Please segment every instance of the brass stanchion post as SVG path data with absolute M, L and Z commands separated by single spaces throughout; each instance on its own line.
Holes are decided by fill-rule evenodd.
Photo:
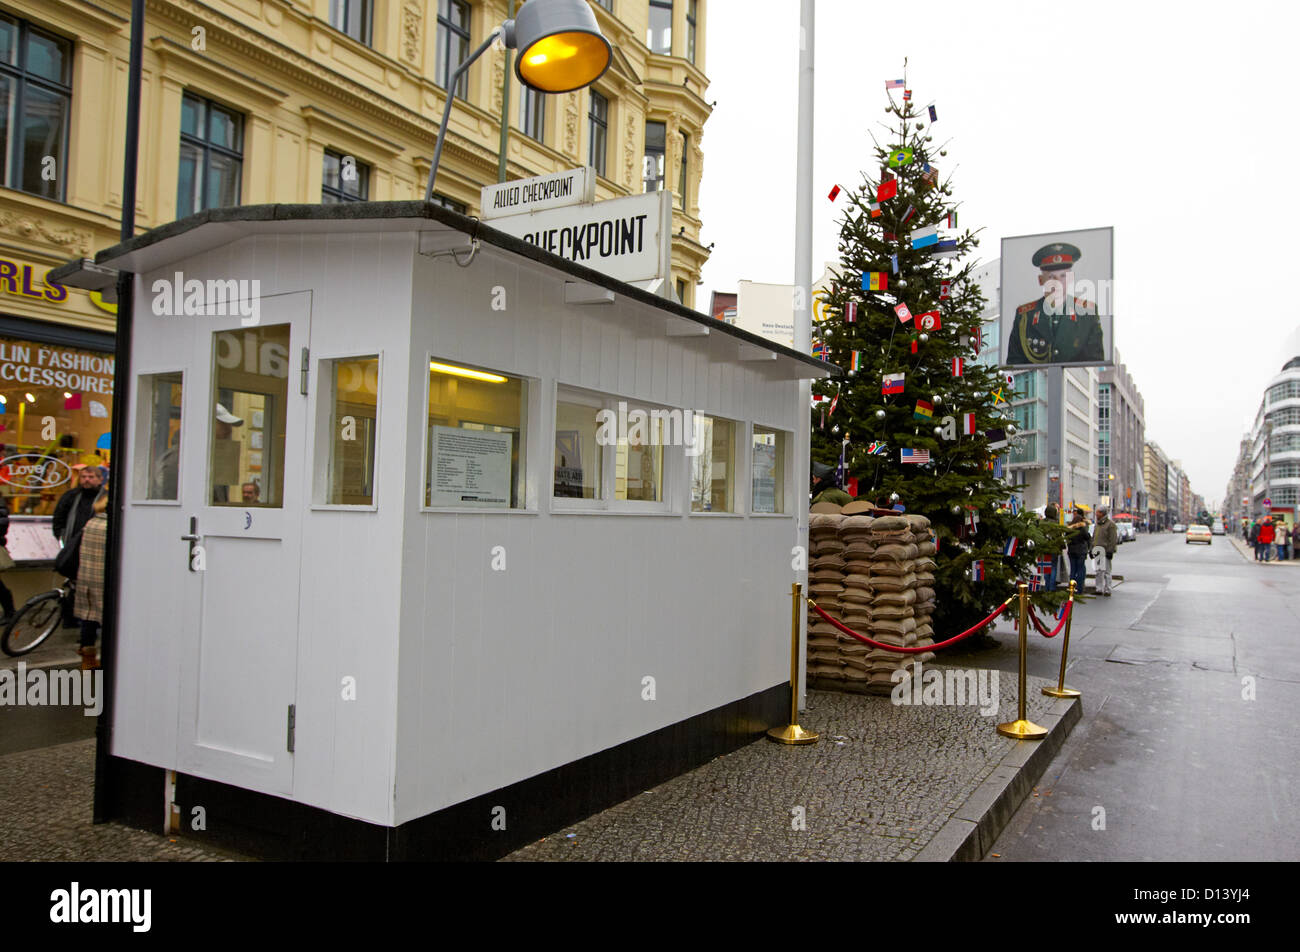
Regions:
M 1064 679 L 1067 663 L 1069 641 L 1072 622 L 1073 608 L 1075 589 L 1075 582 L 1070 580 L 1067 615 L 1063 637 L 1060 669 L 1057 687 L 1053 688 L 1049 686 L 1041 688 L 1042 694 L 1058 698 L 1072 698 L 1081 696 L 1081 691 L 1065 687 Z
M 1048 730 L 1026 719 L 1027 661 L 1028 593 L 1028 584 L 1022 581 L 1019 585 L 1019 647 L 1020 651 L 1018 689 L 1018 717 L 1015 721 L 997 725 L 997 732 L 1002 735 L 1019 739 L 1041 739 L 1047 735 Z
M 768 738 L 775 742 L 791 745 L 801 745 L 817 743 L 819 737 L 818 733 L 805 730 L 798 723 L 798 672 L 799 628 L 801 593 L 801 584 L 796 582 L 792 584 L 791 665 L 791 710 L 789 723 L 786 727 L 772 728 L 767 731 Z

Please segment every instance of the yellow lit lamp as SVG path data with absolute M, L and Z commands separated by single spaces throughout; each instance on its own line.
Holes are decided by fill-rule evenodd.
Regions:
M 506 20 L 454 71 L 447 84 L 447 94 L 425 195 L 426 202 L 432 200 L 434 185 L 454 97 L 451 93 L 456 87 L 461 75 L 500 37 L 508 48 L 520 50 L 515 69 L 519 81 L 532 89 L 551 94 L 570 92 L 594 83 L 607 69 L 612 59 L 612 48 L 601 32 L 587 0 L 527 0 L 513 20 Z

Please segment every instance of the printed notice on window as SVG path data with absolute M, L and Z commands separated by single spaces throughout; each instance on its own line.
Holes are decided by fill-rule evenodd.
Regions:
M 432 426 L 432 446 L 430 506 L 434 507 L 449 506 L 471 506 L 507 508 L 510 503 L 511 458 L 513 434 L 438 426 Z
M 758 444 L 753 446 L 753 511 L 759 513 L 776 513 L 776 508 L 776 446 Z

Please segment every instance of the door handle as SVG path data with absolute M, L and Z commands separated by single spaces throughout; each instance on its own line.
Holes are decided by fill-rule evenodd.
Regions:
M 187 558 L 187 567 L 189 571 L 193 572 L 197 571 L 194 557 L 197 544 L 203 537 L 198 533 L 197 520 L 197 516 L 190 516 L 190 522 L 189 533 L 181 536 L 180 540 L 189 542 Z

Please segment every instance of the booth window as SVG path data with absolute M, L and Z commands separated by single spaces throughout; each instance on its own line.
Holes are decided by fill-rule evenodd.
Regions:
M 70 487 L 76 464 L 99 466 L 109 463 L 114 365 L 114 354 L 28 339 L 0 337 L 0 486 L 12 514 L 51 515 L 60 495 Z M 0 289 L 4 288 L 4 274 L 0 267 Z
M 320 505 L 373 506 L 377 435 L 377 404 L 379 388 L 379 356 L 373 355 L 320 361 L 320 379 L 324 385 L 320 389 L 317 419 L 314 499 Z
M 179 501 L 180 432 L 183 385 L 183 373 L 179 372 L 144 374 L 139 377 L 137 405 L 139 409 L 133 471 L 133 495 L 135 499 Z
M 239 204 L 243 157 L 243 116 L 225 107 L 187 92 L 182 98 L 181 137 L 176 218 L 181 218 L 208 208 L 235 206 Z
M 218 331 L 213 336 L 214 371 L 209 424 L 211 431 L 208 489 L 211 505 L 280 508 L 283 504 L 286 416 L 288 393 L 290 325 L 283 324 Z
M 425 505 L 432 508 L 523 508 L 525 498 L 526 420 L 528 401 L 528 383 L 525 379 L 465 366 L 433 356 L 429 366 L 428 446 L 426 454 Z
M 733 421 L 696 414 L 694 418 L 693 456 L 688 449 L 692 475 L 691 506 L 692 512 L 731 512 L 735 510 L 734 499 L 736 451 L 735 442 L 739 426 Z
M 324 154 L 321 203 L 325 204 L 366 201 L 368 197 L 370 167 L 352 157 L 327 149 Z
M 751 448 L 752 512 L 782 514 L 786 512 L 785 499 L 785 481 L 786 463 L 789 433 L 755 425 L 753 429 Z
M 436 52 L 437 56 L 435 78 L 436 84 L 445 90 L 448 86 L 452 76 L 469 54 L 470 40 L 470 4 L 457 0 L 438 0 Z M 454 91 L 454 97 L 467 99 L 468 72 L 461 76 Z
M 682 429 L 683 411 L 634 404 L 611 395 L 592 393 L 561 385 L 557 390 L 553 496 L 557 500 L 582 499 L 595 501 L 595 506 L 559 503 L 558 508 L 621 511 L 669 511 L 670 487 L 666 485 L 665 446 L 685 443 L 688 436 Z
M 605 499 L 606 495 L 602 480 L 604 449 L 598 440 L 599 430 L 599 415 L 604 406 L 602 398 L 561 387 L 557 394 L 553 495 L 558 498 Z
M 36 29 L 25 21 L 0 13 L 0 159 L 4 168 L 2 184 L 6 187 L 31 193 L 56 201 L 64 201 L 71 94 L 72 44 L 66 40 Z

